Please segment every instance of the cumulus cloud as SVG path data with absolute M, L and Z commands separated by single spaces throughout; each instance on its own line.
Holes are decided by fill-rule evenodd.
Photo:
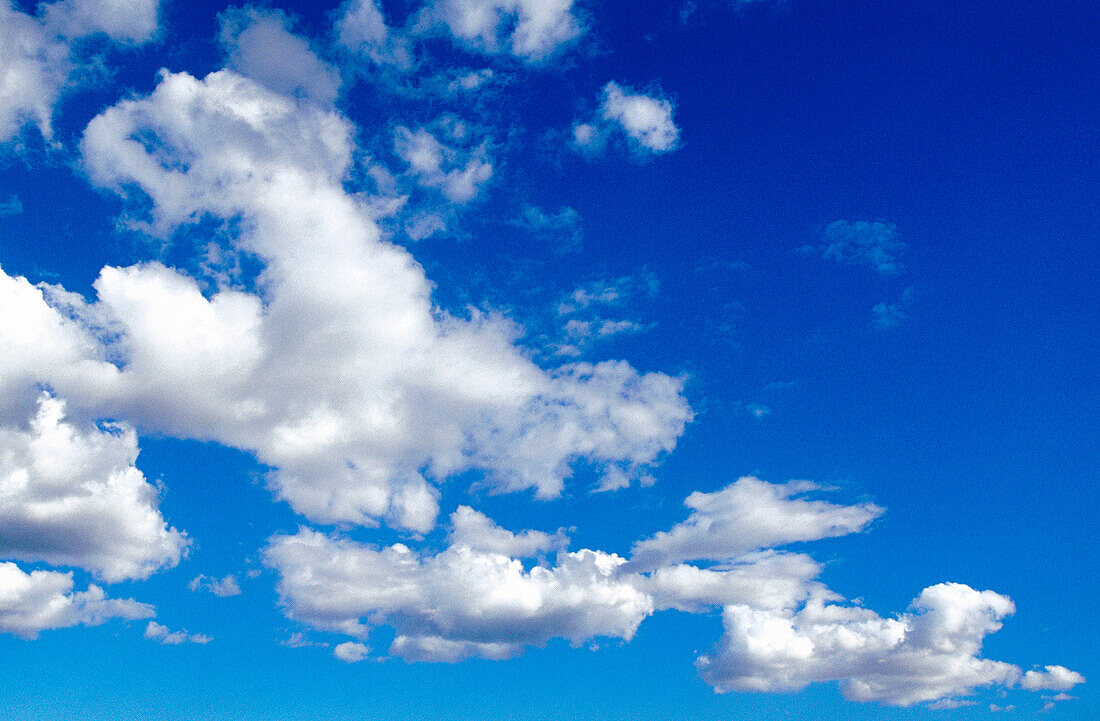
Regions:
M 839 681 L 844 697 L 859 701 L 877 701 L 890 705 L 905 706 L 969 695 L 977 686 L 1012 685 L 1020 671 L 1011 664 L 979 658 L 983 638 L 1001 627 L 1001 619 L 1015 611 L 1011 599 L 988 590 L 980 592 L 962 584 L 948 583 L 926 588 L 913 603 L 912 611 L 893 618 L 883 618 L 870 610 L 812 599 L 797 612 L 760 610 L 741 605 L 726 606 L 723 611 L 724 633 L 715 654 L 701 656 L 696 663 L 703 678 L 719 691 L 787 692 L 800 689 L 811 683 Z
M 0 633 L 9 633 L 27 639 L 35 639 L 41 631 L 84 625 L 99 625 L 111 619 L 139 619 L 154 616 L 152 606 L 129 599 L 109 599 L 101 588 L 93 584 L 85 591 L 73 592 L 74 581 L 71 573 L 37 570 L 26 573 L 13 563 L 0 561 Z
M 35 125 L 46 139 L 51 139 L 53 109 L 63 91 L 77 82 L 76 77 L 83 61 L 74 47 L 75 41 L 100 33 L 117 42 L 134 43 L 148 41 L 157 30 L 158 0 L 66 0 L 40 6 L 38 16 L 33 16 L 16 9 L 13 3 L 0 3 L 0 75 L 0 143 L 10 140 L 27 124 Z
M 343 661 L 349 663 L 354 663 L 362 661 L 369 657 L 370 651 L 366 645 L 356 642 L 345 642 L 337 645 L 334 649 L 334 656 Z
M 882 275 L 889 276 L 900 275 L 906 269 L 901 259 L 907 245 L 898 239 L 896 225 L 880 221 L 871 222 L 838 220 L 827 225 L 822 234 L 822 244 L 815 246 L 807 246 L 804 251 L 821 253 L 822 257 L 848 265 L 868 265 Z
M 395 134 L 395 152 L 408 166 L 409 172 L 421 186 L 438 189 L 446 199 L 452 203 L 462 204 L 473 200 L 492 176 L 493 166 L 489 160 L 487 147 L 484 143 L 474 148 L 466 149 L 444 144 L 427 129 L 422 127 L 414 130 L 399 125 Z
M 265 553 L 265 561 L 280 573 L 278 591 L 289 617 L 317 628 L 341 632 L 357 638 L 365 638 L 372 624 L 390 624 L 397 632 L 389 653 L 410 660 L 455 661 L 472 656 L 495 659 L 514 657 L 527 645 L 541 646 L 553 638 L 564 638 L 576 644 L 599 635 L 630 640 L 642 619 L 652 611 L 652 601 L 629 580 L 617 577 L 623 558 L 592 550 L 559 553 L 555 566 L 526 569 L 518 559 L 465 544 L 453 545 L 436 555 L 420 554 L 399 543 L 379 549 L 303 529 L 295 535 L 273 537 Z
M 38 384 L 48 384 L 82 416 L 125 418 L 142 430 L 218 442 L 252 452 L 272 468 L 271 487 L 297 510 L 315 521 L 372 524 L 380 519 L 422 532 L 432 528 L 437 511 L 436 481 L 470 469 L 483 470 L 494 487 L 505 491 L 532 489 L 543 499 L 558 496 L 576 461 L 587 461 L 601 472 L 603 487 L 619 487 L 641 477 L 674 444 L 692 415 L 682 394 L 682 380 L 658 373 L 640 374 L 624 362 L 579 363 L 543 370 L 515 343 L 517 328 L 497 315 L 476 313 L 461 319 L 434 308 L 425 272 L 404 249 L 383 241 L 367 207 L 341 186 L 352 161 L 352 126 L 332 110 L 278 94 L 228 70 L 201 79 L 166 73 L 151 97 L 121 102 L 91 121 L 81 145 L 92 181 L 127 194 L 138 187 L 153 200 L 149 229 L 163 233 L 207 215 L 241 220 L 230 251 L 255 255 L 264 265 L 253 293 L 229 288 L 207 293 L 196 279 L 157 263 L 103 269 L 94 284 L 95 302 L 3 275 L 0 288 L 14 298 L 12 331 L 0 337 L 6 363 L 0 378 L 2 404 L 23 408 L 32 404 Z
M 693 492 L 684 503 L 692 511 L 687 520 L 634 545 L 631 566 L 641 569 L 649 569 L 689 560 L 728 560 L 750 551 L 839 536 L 861 531 L 884 510 L 871 503 L 846 506 L 798 497 L 821 488 L 812 482 L 796 481 L 784 484 L 772 484 L 753 477 L 745 477 L 721 490 L 711 493 Z
M 168 627 L 151 620 L 144 631 L 144 638 L 154 641 L 163 645 L 178 645 L 186 643 L 191 643 L 203 645 L 213 640 L 210 636 L 202 634 L 191 634 L 185 631 L 171 631 Z
M 516 534 L 500 527 L 485 515 L 467 506 L 459 506 L 450 518 L 452 528 L 449 538 L 450 543 L 455 546 L 462 546 L 478 551 L 519 558 L 528 558 L 567 547 L 569 540 L 561 529 L 554 534 L 531 530 Z
M 145 578 L 158 569 L 176 565 L 190 543 L 184 534 L 168 526 L 157 507 L 160 494 L 134 465 L 138 454 L 136 433 L 127 426 L 79 427 L 64 421 L 65 403 L 46 394 L 39 397 L 37 411 L 27 428 L 0 426 L 0 557 L 86 568 L 107 582 Z
M 411 69 L 415 63 L 410 39 L 402 33 L 387 26 L 382 9 L 375 0 L 350 0 L 342 6 L 335 28 L 338 45 L 356 55 L 368 58 L 372 62 L 405 70 Z
M 584 27 L 573 7 L 573 0 L 433 0 L 420 13 L 416 22 L 416 31 L 426 34 L 442 31 L 451 36 L 457 44 L 470 51 L 487 55 L 510 55 L 524 62 L 538 64 L 563 50 L 583 33 Z
M 220 578 L 211 577 L 201 574 L 188 583 L 188 588 L 192 591 L 205 591 L 219 597 L 226 597 L 240 595 L 241 590 L 236 578 L 233 574 Z
M 571 141 L 574 148 L 586 155 L 593 156 L 601 154 L 612 139 L 622 138 L 637 157 L 664 154 L 678 148 L 680 131 L 673 121 L 673 105 L 668 99 L 636 92 L 611 81 L 604 85 L 600 107 L 594 119 L 574 124 Z
M 1084 676 L 1065 667 L 1056 665 L 1047 665 L 1044 671 L 1029 670 L 1024 675 L 1020 684 L 1022 688 L 1033 691 L 1045 690 L 1056 691 L 1066 691 L 1081 683 L 1085 682 Z

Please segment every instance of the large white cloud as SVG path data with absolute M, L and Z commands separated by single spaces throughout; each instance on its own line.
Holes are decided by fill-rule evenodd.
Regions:
M 157 509 L 158 492 L 134 465 L 138 452 L 136 435 L 130 427 L 80 428 L 65 422 L 63 402 L 44 395 L 28 429 L 0 426 L 0 557 L 86 568 L 108 582 L 147 577 L 160 568 L 174 566 L 189 543 L 185 535 L 168 526 Z
M 86 591 L 74 592 L 72 573 L 36 570 L 26 573 L 13 563 L 0 561 L 0 633 L 9 633 L 28 639 L 36 638 L 42 631 L 82 625 L 99 625 L 112 618 L 139 619 L 154 616 L 152 606 L 129 599 L 109 599 L 101 588 L 93 584 Z
M 519 559 L 458 543 L 435 555 L 416 553 L 401 543 L 378 549 L 303 529 L 293 536 L 275 537 L 265 553 L 265 561 L 281 574 L 277 589 L 289 616 L 314 627 L 366 638 L 370 624 L 389 624 L 398 632 L 389 652 L 409 660 L 453 661 L 472 656 L 497 659 L 515 656 L 527 645 L 543 645 L 552 638 L 565 638 L 576 644 L 597 636 L 631 639 L 640 622 L 653 610 L 652 601 L 627 578 L 618 578 L 617 570 L 625 560 L 612 554 L 589 550 L 559 553 L 555 566 L 526 569 Z
M 17 10 L 11 2 L 0 3 L 0 143 L 8 141 L 26 124 L 34 124 L 47 139 L 51 138 L 53 108 L 64 89 L 70 83 L 81 62 L 74 54 L 73 42 L 100 32 L 119 43 L 146 42 L 156 33 L 159 0 L 65 0 L 40 6 L 38 16 L 32 16 Z
M 201 81 L 185 74 L 166 74 L 150 98 L 124 101 L 91 121 L 81 145 L 89 175 L 97 183 L 130 194 L 136 187 L 153 199 L 151 227 L 163 233 L 209 214 L 239 220 L 240 234 L 227 252 L 255 255 L 264 265 L 253 293 L 227 288 L 210 293 L 183 272 L 155 263 L 104 269 L 95 283 L 97 302 L 87 304 L 58 288 L 38 288 L 6 275 L 0 283 L 27 311 L 1 349 L 15 360 L 2 376 L 8 403 L 26 407 L 44 382 L 84 417 L 124 417 L 143 430 L 216 441 L 251 451 L 277 470 L 270 480 L 279 495 L 312 520 L 370 524 L 381 518 L 423 532 L 434 524 L 437 491 L 429 483 L 469 469 L 483 469 L 500 490 L 534 489 L 543 499 L 558 496 L 574 462 L 586 461 L 601 471 L 601 488 L 620 487 L 639 477 L 673 445 L 692 415 L 681 393 L 682 381 L 659 373 L 640 374 L 624 362 L 568 365 L 548 371 L 536 366 L 515 342 L 517 328 L 503 318 L 471 311 L 470 318 L 457 318 L 434 307 L 425 273 L 405 250 L 382 241 L 367 207 L 341 186 L 352 158 L 352 126 L 333 111 L 271 91 L 233 72 L 220 71 Z
M 990 591 L 978 591 L 958 583 L 944 583 L 925 589 L 912 604 L 913 611 L 894 618 L 884 618 L 869 610 L 814 598 L 797 612 L 761 610 L 742 605 L 727 605 L 723 612 L 725 633 L 715 653 L 698 658 L 697 664 L 704 679 L 721 691 L 794 691 L 811 683 L 839 681 L 844 695 L 849 699 L 903 706 L 970 694 L 975 687 L 992 685 L 1011 686 L 1019 676 L 1019 669 L 1011 664 L 980 658 L 983 637 L 1001 628 L 1001 619 L 1015 611 L 1010 599 Z

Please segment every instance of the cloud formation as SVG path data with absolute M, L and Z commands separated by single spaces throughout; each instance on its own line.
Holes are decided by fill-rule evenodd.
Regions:
M 573 8 L 573 0 L 431 0 L 416 18 L 416 31 L 423 34 L 443 31 L 466 50 L 487 55 L 509 55 L 527 63 L 540 63 L 560 52 L 581 36 L 585 28 Z
M 867 265 L 886 277 L 898 275 L 906 270 L 901 258 L 907 245 L 898 239 L 896 225 L 883 222 L 852 221 L 838 220 L 827 225 L 822 234 L 822 244 L 815 249 L 826 259 L 830 259 L 846 265 Z
M 638 158 L 668 153 L 679 147 L 680 130 L 673 121 L 673 105 L 667 98 L 635 92 L 612 81 L 603 86 L 601 105 L 593 120 L 574 123 L 571 139 L 573 146 L 582 153 L 591 156 L 602 154 L 609 141 L 621 139 Z
M 177 645 L 189 643 L 204 645 L 213 640 L 210 636 L 202 634 L 192 634 L 185 631 L 171 631 L 168 627 L 151 620 L 146 627 L 143 635 L 146 639 L 154 641 L 163 645 Z

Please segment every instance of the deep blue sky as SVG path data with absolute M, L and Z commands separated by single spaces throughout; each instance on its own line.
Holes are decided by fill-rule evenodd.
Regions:
M 1100 151 L 1100 11 L 1094 2 L 906 3 L 695 0 L 689 3 L 577 2 L 583 33 L 538 63 L 469 49 L 443 34 L 413 41 L 423 63 L 405 77 L 337 51 L 332 30 L 339 3 L 265 3 L 288 14 L 319 56 L 346 72 L 335 110 L 355 125 L 355 164 L 342 187 L 364 199 L 382 193 L 365 171 L 373 163 L 389 168 L 411 200 L 379 224 L 425 269 L 437 306 L 468 319 L 472 308 L 503 313 L 518 325 L 516 344 L 544 370 L 579 361 L 627 360 L 637 371 L 679 377 L 694 417 L 649 470 L 656 483 L 593 494 L 599 463 L 581 457 L 560 498 L 537 501 L 531 491 L 494 495 L 478 467 L 439 480 L 439 523 L 421 537 L 386 520 L 377 529 L 311 518 L 264 487 L 274 464 L 251 451 L 170 432 L 112 410 L 94 417 L 138 425 L 138 469 L 161 488 L 160 513 L 194 542 L 186 557 L 146 579 L 106 583 L 84 568 L 5 556 L 25 569 L 73 571 L 78 591 L 96 581 L 112 596 L 152 604 L 162 625 L 213 637 L 208 644 L 161 645 L 142 638 L 145 619 L 48 630 L 32 641 L 0 633 L 0 711 L 12 718 L 41 719 L 481 719 L 957 719 L 1038 712 L 1055 692 L 978 687 L 971 706 L 945 710 L 845 700 L 831 681 L 788 693 L 715 693 L 692 666 L 723 634 L 721 611 L 661 611 L 643 620 L 632 641 L 597 636 L 575 648 L 559 637 L 510 659 L 413 664 L 387 655 L 393 622 L 370 632 L 368 661 L 344 664 L 331 650 L 351 637 L 287 618 L 277 570 L 262 563 L 270 537 L 307 527 L 365 544 L 404 543 L 429 554 L 445 548 L 449 513 L 465 503 L 509 530 L 570 528 L 571 546 L 630 556 L 632 544 L 686 519 L 682 500 L 694 491 L 716 492 L 748 474 L 775 483 L 807 478 L 833 490 L 817 496 L 838 504 L 877 503 L 886 512 L 857 533 L 783 547 L 825 564 L 819 581 L 887 618 L 897 617 L 924 588 L 949 581 L 1009 596 L 1017 611 L 983 641 L 982 655 L 1026 670 L 1058 663 L 1090 679 L 1049 710 L 1050 718 L 1087 719 L 1098 715 L 1096 509 L 1100 503 L 1100 383 Z M 93 302 L 100 268 L 155 260 L 200 278 L 197 248 L 238 231 L 211 218 L 156 239 L 124 226 L 152 205 L 139 189 L 124 198 L 89 176 L 79 143 L 90 120 L 125 98 L 144 98 L 158 86 L 160 67 L 202 78 L 227 62 L 216 37 L 224 4 L 165 2 L 154 41 L 125 47 L 96 34 L 74 41 L 76 64 L 95 54 L 108 70 L 60 92 L 49 144 L 31 122 L 0 147 L 0 201 L 18 199 L 0 218 L 0 266 L 8 276 L 61 285 Z M 450 202 L 409 176 L 392 140 L 397 126 L 437 128 L 440 116 L 462 119 L 482 139 L 494 170 L 472 201 Z M 607 82 L 670 106 L 679 140 L 668 152 L 649 152 L 613 126 L 604 152 L 589 156 L 571 144 L 572 127 L 596 116 Z M 900 272 L 829 255 L 829 227 L 889 228 Z M 456 68 L 492 68 L 499 84 L 453 101 L 402 89 Z M 569 319 L 631 321 L 632 331 L 583 341 L 576 356 L 560 352 Z M 422 240 L 401 233 L 406 214 L 421 210 L 443 214 L 446 228 Z M 618 288 L 619 299 L 566 314 L 559 306 L 577 289 Z M 568 229 L 537 229 L 522 220 L 526 208 L 575 211 Z M 223 598 L 187 589 L 199 575 L 236 578 L 243 593 Z M 387 22 L 396 33 L 421 2 L 383 2 Z M 256 269 L 247 262 L 236 288 L 254 289 Z M 281 645 L 294 632 L 318 646 Z M 26 428 L 28 418 L 10 416 L 4 426 Z M 0 325 L 16 321 L 0 306 Z

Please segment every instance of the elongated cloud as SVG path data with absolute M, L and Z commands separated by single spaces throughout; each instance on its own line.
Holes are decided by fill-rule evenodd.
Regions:
M 73 592 L 73 574 L 53 571 L 33 571 L 26 573 L 13 563 L 0 561 L 0 633 L 10 633 L 26 639 L 36 638 L 42 631 L 84 625 L 99 625 L 111 619 L 146 619 L 154 614 L 152 606 L 129 599 L 109 599 L 101 588 L 93 584 L 85 591 Z

